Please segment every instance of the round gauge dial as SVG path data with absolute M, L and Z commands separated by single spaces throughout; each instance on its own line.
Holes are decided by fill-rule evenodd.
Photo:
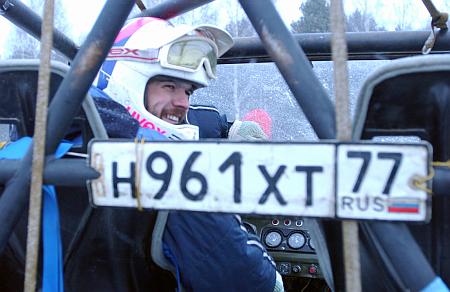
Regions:
M 301 233 L 297 232 L 293 233 L 288 237 L 288 246 L 294 249 L 298 249 L 304 246 L 306 240 L 305 236 Z
M 268 233 L 267 234 L 264 240 L 265 244 L 269 247 L 273 247 L 272 248 L 276 247 L 280 245 L 282 240 L 282 237 L 280 233 L 276 231 L 272 231 Z
M 311 249 L 315 250 L 315 244 L 312 238 L 310 238 L 309 241 L 309 245 Z

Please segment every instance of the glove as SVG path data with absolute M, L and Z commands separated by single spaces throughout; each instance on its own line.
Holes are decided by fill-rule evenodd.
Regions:
M 260 141 L 268 139 L 266 135 L 260 126 L 256 122 L 248 121 L 242 121 L 236 120 L 232 125 L 229 130 L 228 139 L 233 140 L 239 140 Z

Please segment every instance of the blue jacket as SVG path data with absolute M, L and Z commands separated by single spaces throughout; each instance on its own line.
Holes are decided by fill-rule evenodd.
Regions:
M 189 291 L 273 291 L 275 283 L 275 264 L 259 241 L 257 237 L 248 233 L 237 215 L 179 211 L 171 211 L 169 214 L 163 240 L 167 255 L 179 271 L 179 276 L 182 286 Z M 161 135 L 155 131 L 148 130 L 144 132 L 140 130 L 138 122 L 131 117 L 122 106 L 116 103 L 100 90 L 93 88 L 90 92 L 93 97 L 108 133 L 113 137 L 133 138 L 139 133 L 148 140 L 161 139 Z M 202 108 L 198 111 L 191 109 L 187 120 L 193 124 L 200 122 L 201 138 L 214 138 L 226 136 L 227 126 L 225 117 L 219 115 L 217 111 L 209 112 Z

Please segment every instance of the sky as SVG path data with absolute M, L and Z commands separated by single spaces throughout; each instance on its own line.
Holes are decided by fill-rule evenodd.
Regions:
M 363 10 L 366 6 L 368 12 L 372 13 L 377 23 L 389 30 L 394 30 L 397 24 L 402 21 L 413 29 L 423 29 L 430 22 L 430 17 L 426 9 L 421 0 L 343 0 L 346 14 L 351 14 L 356 8 Z M 106 0 L 62 0 L 67 12 L 68 10 L 67 21 L 73 24 L 71 30 L 65 33 L 77 43 L 81 43 L 83 36 L 88 33 Z M 289 28 L 291 22 L 297 20 L 302 16 L 299 7 L 304 0 L 274 0 L 278 11 Z M 4 43 L 7 36 L 11 31 L 12 24 L 6 19 L 0 16 L 0 59 L 6 54 L 7 47 Z M 433 2 L 440 11 L 450 11 L 450 1 L 446 0 L 433 0 Z M 213 5 L 217 8 L 229 4 L 238 0 L 218 0 L 208 5 Z M 216 25 L 224 27 L 224 23 Z M 26 4 L 28 0 L 21 0 Z

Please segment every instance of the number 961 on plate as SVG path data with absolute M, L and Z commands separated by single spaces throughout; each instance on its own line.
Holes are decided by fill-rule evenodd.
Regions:
M 249 214 L 278 214 L 298 216 L 327 217 L 335 217 L 335 145 L 331 143 L 253 143 L 211 142 L 188 142 L 190 141 L 135 143 L 128 141 L 91 141 L 89 155 L 90 165 L 102 174 L 90 183 L 90 197 L 93 205 L 100 206 L 201 211 Z

